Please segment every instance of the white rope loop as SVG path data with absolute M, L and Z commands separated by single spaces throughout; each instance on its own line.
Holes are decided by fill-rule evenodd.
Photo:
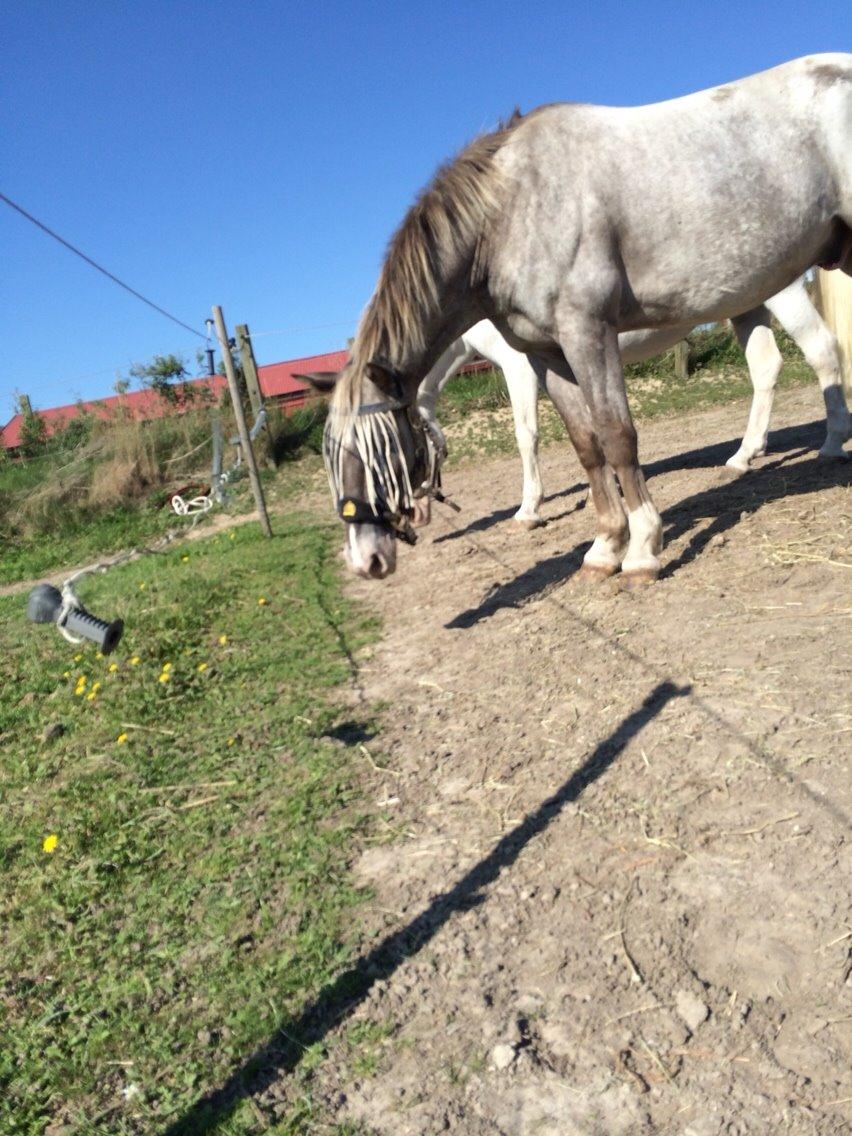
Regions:
M 78 572 L 63 584 L 61 591 L 62 604 L 55 623 L 61 635 L 70 643 L 77 646 L 84 642 L 84 638 L 73 635 L 65 626 L 66 621 L 72 610 L 81 610 L 83 606 L 73 589 L 73 582 L 84 573 Z
M 202 515 L 212 509 L 214 502 L 211 496 L 204 495 L 200 495 L 187 501 L 177 493 L 170 498 L 170 504 L 176 515 L 183 517 L 187 516 Z

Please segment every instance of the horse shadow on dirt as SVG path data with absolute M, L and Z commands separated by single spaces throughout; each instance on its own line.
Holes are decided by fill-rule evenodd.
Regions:
M 512 520 L 517 510 L 517 505 L 508 508 L 496 510 L 491 513 L 470 522 L 465 526 L 440 535 L 434 539 L 433 544 L 449 542 L 474 533 L 485 531 L 503 522 Z M 579 492 L 588 490 L 588 483 L 578 482 L 566 488 L 543 497 L 541 503 L 547 503 L 574 495 Z M 572 506 L 553 516 L 547 518 L 546 524 L 552 524 L 585 507 L 586 499 L 584 498 Z
M 698 557 L 712 540 L 736 526 L 745 515 L 754 514 L 765 505 L 775 501 L 848 485 L 852 482 L 852 464 L 842 460 L 797 460 L 813 449 L 814 436 L 821 439 L 823 424 L 818 422 L 777 432 L 772 450 L 776 451 L 783 446 L 798 445 L 797 449 L 781 454 L 776 460 L 735 479 L 722 481 L 676 503 L 662 513 L 665 545 L 693 532 L 681 553 L 664 565 L 660 578 L 667 579 Z M 567 552 L 541 560 L 506 583 L 496 586 L 474 607 L 463 611 L 444 625 L 448 629 L 467 629 L 504 608 L 517 608 L 565 581 L 578 571 L 590 542 L 586 541 Z M 707 451 L 728 450 L 726 443 L 653 463 L 646 468 L 655 475 L 676 470 L 715 465 L 715 461 L 704 460 Z
M 336 724 L 325 731 L 321 736 L 341 744 L 347 747 L 354 747 L 370 741 L 377 735 L 372 723 L 351 719 Z
M 409 958 L 420 952 L 454 916 L 488 901 L 486 888 L 500 876 L 502 870 L 516 861 L 523 850 L 557 818 L 561 812 L 609 769 L 627 746 L 673 699 L 691 695 L 691 686 L 679 687 L 669 680 L 656 684 L 641 704 L 606 739 L 602 740 L 582 765 L 558 789 L 497 842 L 491 851 L 449 889 L 435 897 L 410 923 L 387 936 L 324 989 L 297 1018 L 284 1021 L 277 1032 L 226 1080 L 216 1092 L 198 1102 L 166 1130 L 164 1136 L 203 1136 L 226 1122 L 244 1098 L 258 1096 L 284 1075 L 295 1070 L 307 1048 L 322 1040 L 363 1002 L 375 984 L 390 977 Z
M 714 467 L 725 468 L 725 461 L 739 448 L 740 438 L 708 445 L 642 465 L 646 480 L 671 472 Z M 767 454 L 779 453 L 797 448 L 806 451 L 819 448 L 825 436 L 825 419 L 780 429 L 771 433 Z M 468 535 L 485 531 L 514 517 L 517 506 L 494 511 L 472 521 L 467 525 L 436 537 L 433 543 L 437 544 L 455 540 Z M 566 488 L 544 496 L 543 503 L 553 502 L 588 490 L 587 482 L 579 481 Z M 548 525 L 558 521 L 585 506 L 585 497 L 581 502 L 548 519 Z

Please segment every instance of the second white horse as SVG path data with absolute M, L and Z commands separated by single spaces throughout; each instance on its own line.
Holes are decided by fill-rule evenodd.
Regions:
M 837 340 L 818 313 L 809 296 L 801 278 L 759 307 L 731 321 L 746 358 L 754 393 L 745 434 L 738 450 L 727 460 L 727 466 L 745 473 L 754 459 L 765 452 L 776 382 L 783 362 L 770 325 L 771 314 L 795 341 L 816 374 L 825 399 L 827 436 L 819 452 L 822 457 L 844 458 L 843 444 L 852 434 L 852 428 L 843 390 L 841 361 Z M 436 402 L 446 383 L 476 356 L 482 356 L 503 371 L 514 416 L 515 433 L 523 469 L 523 498 L 514 520 L 530 529 L 544 523 L 539 513 L 543 492 L 538 459 L 538 375 L 529 358 L 509 345 L 489 320 L 482 320 L 452 344 L 432 368 L 420 386 L 417 405 L 422 415 L 443 437 L 436 416 Z M 619 346 L 623 363 L 639 362 L 665 351 L 684 338 L 692 328 L 679 325 L 671 328 L 620 333 Z

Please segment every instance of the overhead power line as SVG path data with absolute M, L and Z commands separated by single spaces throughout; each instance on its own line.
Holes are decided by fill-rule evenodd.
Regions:
M 252 332 L 251 336 L 252 340 L 264 337 L 271 336 L 342 327 L 352 327 L 357 321 L 353 319 L 349 320 L 330 323 L 307 325 L 298 325 L 271 330 L 262 330 L 258 332 Z
M 202 339 L 208 338 L 203 333 L 185 323 L 131 287 L 28 212 L 4 194 L 0 193 L 0 199 L 36 226 L 123 289 L 148 306 L 176 324 Z

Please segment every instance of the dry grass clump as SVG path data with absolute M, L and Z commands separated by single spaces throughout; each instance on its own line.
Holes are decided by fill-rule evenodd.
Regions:
M 157 453 L 157 430 L 154 423 L 144 423 L 136 421 L 126 421 L 112 424 L 96 423 L 90 442 L 91 449 L 99 455 L 99 460 L 92 466 L 86 504 L 98 509 L 112 508 L 128 502 L 137 502 L 154 489 L 161 488 L 169 472 Z
M 147 422 L 114 417 L 94 420 L 88 438 L 69 454 L 45 456 L 33 463 L 33 476 L 30 483 L 11 494 L 2 511 L 17 530 L 30 534 L 46 531 L 73 516 L 89 515 L 124 507 L 134 507 L 169 489 L 175 489 L 195 477 L 209 480 L 211 456 L 211 423 L 209 411 L 200 409 Z

